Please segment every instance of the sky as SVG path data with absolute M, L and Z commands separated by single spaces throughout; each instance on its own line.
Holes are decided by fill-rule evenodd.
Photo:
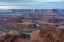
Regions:
M 64 9 L 64 5 L 62 4 L 64 4 L 64 0 L 0 0 L 0 9 L 46 9 L 57 8 Z

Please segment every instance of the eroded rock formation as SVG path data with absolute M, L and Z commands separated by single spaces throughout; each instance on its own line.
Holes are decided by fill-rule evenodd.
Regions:
M 49 26 L 45 28 L 41 30 L 40 29 L 39 36 L 43 39 L 42 42 L 64 42 L 64 30 L 62 30 L 62 29 L 51 26 Z
M 5 35 L 0 38 L 0 42 L 23 42 L 18 40 L 25 37 L 17 35 L 5 34 L 7 35 Z
M 36 41 L 39 42 L 64 42 L 64 30 L 57 27 L 52 26 L 48 26 L 44 28 L 39 31 L 39 34 L 38 31 L 32 32 L 31 38 L 30 41 L 33 42 L 31 41 L 36 42 Z M 36 33 L 35 34 L 35 32 L 36 32 Z M 36 37 L 36 38 L 35 39 L 35 37 Z

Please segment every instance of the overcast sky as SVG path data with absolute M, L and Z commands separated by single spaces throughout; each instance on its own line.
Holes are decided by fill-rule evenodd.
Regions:
M 48 8 L 46 9 L 51 8 L 63 8 L 64 7 L 63 3 L 64 5 L 64 0 L 0 0 L 0 9 L 44 9 Z

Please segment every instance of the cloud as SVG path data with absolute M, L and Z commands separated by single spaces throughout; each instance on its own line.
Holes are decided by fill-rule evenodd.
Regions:
M 45 0 L 0 0 L 0 10 L 1 8 L 4 9 L 39 9 L 52 8 L 63 8 L 64 7 L 63 3 L 64 5 L 64 2 L 61 2 L 64 0 L 47 0 L 49 1 Z M 55 3 L 46 3 L 48 2 L 57 2 Z M 57 3 L 58 2 L 60 3 Z
M 32 0 L 33 1 L 29 0 L 0 0 L 0 6 L 28 6 L 36 3 L 36 1 Z
M 64 0 L 0 0 L 0 3 L 32 3 L 35 2 L 33 3 L 42 2 L 60 2 L 64 1 Z
M 34 0 L 33 1 L 31 0 L 0 0 L 1 3 L 24 3 L 35 2 Z
M 37 2 L 60 2 L 64 1 L 64 0 L 37 0 L 39 1 L 35 0 Z
M 0 9 L 52 9 L 50 8 L 58 9 L 56 8 L 64 9 L 64 5 L 61 1 L 61 3 L 37 3 L 30 5 L 32 4 L 27 5 L 23 6 L 25 5 L 13 6 L 15 5 L 11 6 L 13 5 L 9 6 L 8 4 L 8 6 L 4 5 L 6 6 L 0 6 Z

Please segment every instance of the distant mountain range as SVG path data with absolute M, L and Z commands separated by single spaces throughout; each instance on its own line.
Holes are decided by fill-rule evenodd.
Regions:
M 8 9 L 8 10 L 0 10 L 0 15 L 1 17 L 3 16 L 4 17 L 7 16 L 7 15 L 9 16 L 9 15 L 15 16 L 13 14 L 14 14 L 18 16 L 19 15 L 20 17 L 25 18 L 26 17 L 26 18 L 43 18 L 43 17 L 52 17 L 52 18 L 58 18 L 58 17 L 60 18 L 59 16 L 64 17 L 64 9 Z M 8 14 L 10 14 L 8 15 Z
M 64 23 L 64 9 L 9 9 L 7 10 L 0 10 L 0 20 L 2 20 L 6 18 L 7 19 L 15 18 L 19 18 L 21 20 L 27 20 L 25 21 L 32 20 L 41 21 L 46 22 L 50 22 L 54 23 L 52 22 L 56 23 L 60 22 L 58 23 Z M 2 13 L 2 11 L 3 11 L 3 12 Z
M 2 10 L 1 8 L 0 13 L 1 14 L 21 14 L 19 13 L 24 14 L 42 14 L 44 11 L 46 14 L 47 11 L 52 12 L 54 12 L 51 14 L 55 13 L 59 15 L 64 15 L 64 9 L 14 9 Z

